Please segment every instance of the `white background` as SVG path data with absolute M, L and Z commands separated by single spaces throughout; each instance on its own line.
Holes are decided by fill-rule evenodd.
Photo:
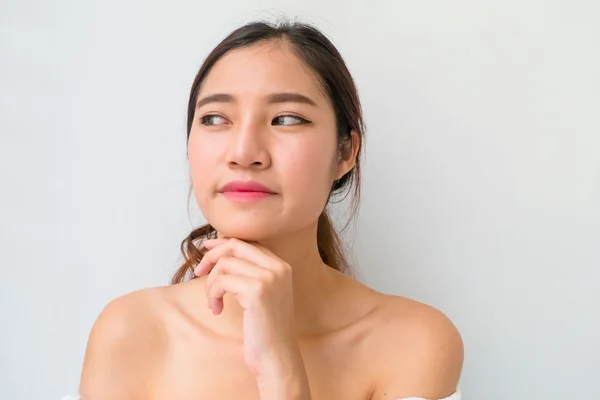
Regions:
M 464 338 L 466 355 L 461 384 L 465 399 L 551 399 L 600 398 L 600 28 L 600 6 L 594 1 L 391 1 L 347 2 L 303 1 L 32 1 L 12 0 L 0 5 L 0 87 L 1 225 L 0 396 L 4 399 L 57 399 L 76 390 L 88 332 L 101 309 L 112 298 L 143 287 L 166 284 L 180 262 L 178 244 L 200 220 L 193 208 L 188 219 L 186 200 L 189 185 L 185 152 L 185 116 L 190 85 L 204 57 L 229 31 L 253 19 L 285 15 L 315 24 L 331 37 L 344 56 L 358 84 L 368 126 L 362 210 L 350 242 L 364 280 L 377 289 L 414 298 L 440 308 L 456 323 Z

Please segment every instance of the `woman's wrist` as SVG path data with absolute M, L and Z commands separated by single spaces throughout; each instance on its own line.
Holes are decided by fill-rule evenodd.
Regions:
M 310 392 L 306 370 L 299 349 L 288 349 L 278 352 L 276 356 L 266 359 L 261 367 L 258 371 L 256 378 L 262 400 L 311 400 Z
M 264 379 L 258 382 L 259 391 L 261 400 L 310 400 L 311 398 L 307 380 L 297 376 L 285 378 L 279 377 L 274 377 L 270 379 Z

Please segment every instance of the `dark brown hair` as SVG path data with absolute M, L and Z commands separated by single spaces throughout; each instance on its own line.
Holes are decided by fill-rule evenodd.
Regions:
M 195 105 L 202 84 L 217 61 L 231 50 L 271 41 L 283 40 L 289 43 L 292 51 L 317 76 L 317 83 L 332 104 L 335 114 L 340 157 L 347 158 L 352 152 L 351 133 L 352 129 L 358 134 L 359 144 L 355 167 L 338 180 L 334 181 L 327 203 L 335 196 L 354 187 L 351 217 L 356 216 L 360 195 L 360 157 L 365 130 L 360 101 L 354 81 L 341 55 L 328 38 L 315 27 L 305 23 L 282 21 L 277 23 L 261 22 L 252 22 L 233 31 L 209 54 L 200 68 L 192 84 L 188 105 L 187 126 L 187 134 L 188 140 L 194 119 Z M 335 229 L 325 208 L 318 219 L 317 240 L 319 252 L 324 263 L 337 270 L 349 274 L 353 273 L 346 257 L 341 239 Z M 209 223 L 193 230 L 181 243 L 181 251 L 185 261 L 172 277 L 171 284 L 180 283 L 194 277 L 193 269 L 201 260 L 207 249 L 201 246 L 202 239 L 216 237 L 216 231 Z

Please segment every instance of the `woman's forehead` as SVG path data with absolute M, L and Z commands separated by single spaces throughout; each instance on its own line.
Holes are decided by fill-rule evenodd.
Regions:
M 241 96 L 265 96 L 275 93 L 293 92 L 302 94 L 312 99 L 320 105 L 327 101 L 319 87 L 316 75 L 290 50 L 289 46 L 280 41 L 244 47 L 233 50 L 223 56 L 220 60 L 216 62 L 203 83 L 201 92 L 205 94 L 218 93 L 229 93 Z

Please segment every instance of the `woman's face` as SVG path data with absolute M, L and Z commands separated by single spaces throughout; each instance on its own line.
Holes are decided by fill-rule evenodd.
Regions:
M 326 203 L 333 182 L 353 167 L 353 160 L 337 163 L 338 151 L 334 111 L 328 100 L 319 89 L 312 74 L 288 48 L 286 42 L 271 42 L 230 51 L 216 63 L 206 78 L 197 97 L 197 105 L 188 143 L 188 155 L 194 193 L 204 217 L 223 236 L 258 241 L 301 230 L 315 224 Z M 236 187 L 222 188 L 231 181 L 256 182 L 269 188 L 271 193 L 258 193 L 256 188 Z

